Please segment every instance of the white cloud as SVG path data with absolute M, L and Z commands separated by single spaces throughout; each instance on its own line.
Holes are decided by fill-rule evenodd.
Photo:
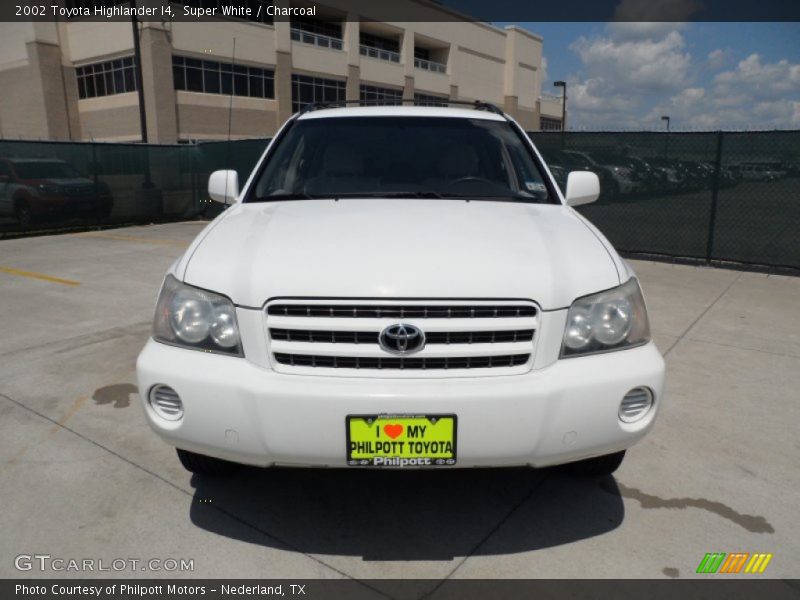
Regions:
M 660 39 L 625 40 L 620 42 L 612 37 L 580 38 L 571 45 L 571 49 L 577 52 L 585 68 L 596 77 L 601 77 L 613 88 L 620 89 L 634 87 L 630 92 L 637 93 L 681 87 L 685 82 L 690 61 L 690 55 L 684 51 L 684 39 L 678 31 L 673 30 Z
M 728 50 L 716 49 L 708 54 L 707 59 L 707 63 L 710 68 L 714 69 L 718 69 L 722 67 L 727 63 L 728 57 L 730 53 Z
M 691 56 L 685 49 L 685 42 L 677 24 L 619 23 L 608 26 L 607 35 L 591 37 L 579 37 L 569 48 L 578 55 L 582 64 L 581 73 L 570 81 L 571 92 L 568 101 L 572 112 L 571 127 L 624 129 L 641 127 L 642 106 L 654 95 L 663 96 L 677 93 L 688 85 Z
M 719 73 L 714 80 L 715 86 L 720 93 L 730 93 L 743 88 L 747 88 L 753 96 L 758 98 L 773 99 L 792 93 L 800 96 L 800 63 L 792 64 L 786 59 L 770 64 L 762 64 L 760 55 L 755 53 L 740 62 L 735 70 Z
M 661 115 L 671 115 L 673 130 L 787 128 L 800 127 L 800 64 L 785 59 L 766 63 L 759 54 L 753 53 L 732 68 L 720 71 L 731 61 L 731 51 L 720 47 L 696 61 L 689 52 L 681 30 L 684 25 L 675 23 L 615 23 L 608 26 L 604 35 L 578 38 L 569 48 L 581 59 L 581 69 L 569 79 L 568 109 L 570 129 L 661 129 Z
M 540 80 L 543 82 L 549 82 L 548 65 L 547 57 L 543 55 L 541 62 L 541 73 Z

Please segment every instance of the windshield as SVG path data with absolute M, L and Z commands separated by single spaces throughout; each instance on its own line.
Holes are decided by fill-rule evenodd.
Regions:
M 71 165 L 58 161 L 32 161 L 30 162 L 17 162 L 13 165 L 17 174 L 21 179 L 53 179 L 76 178 L 82 177 Z
M 305 119 L 296 121 L 281 139 L 269 158 L 246 202 L 302 198 L 381 197 L 439 197 L 511 200 L 531 202 L 558 202 L 549 196 L 547 186 L 530 150 L 508 122 L 444 117 L 379 116 Z

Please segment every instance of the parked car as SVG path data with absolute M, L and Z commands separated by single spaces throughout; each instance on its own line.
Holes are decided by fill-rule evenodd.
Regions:
M 731 167 L 725 166 L 720 166 L 720 188 L 730 188 L 735 186 L 739 183 L 739 179 L 734 171 Z
M 663 180 L 667 191 L 676 191 L 688 188 L 687 178 L 687 174 L 678 161 L 657 157 L 647 159 L 652 166 L 663 174 Z
M 652 341 L 643 296 L 635 273 L 597 229 L 572 208 L 595 200 L 601 191 L 595 173 L 571 172 L 562 196 L 525 131 L 496 107 L 481 104 L 468 108 L 400 107 L 309 108 L 288 120 L 270 144 L 241 192 L 236 171 L 216 171 L 209 179 L 210 197 L 233 205 L 209 224 L 168 271 L 157 301 L 152 335 L 137 360 L 137 378 L 145 413 L 152 430 L 177 450 L 183 466 L 195 473 L 222 473 L 237 463 L 266 466 L 431 468 L 569 465 L 574 472 L 602 475 L 615 471 L 627 450 L 652 428 L 663 397 L 664 360 Z
M 614 181 L 615 187 L 621 195 L 630 195 L 645 189 L 646 180 L 643 174 L 637 172 L 637 170 L 630 157 L 622 154 L 606 151 L 592 151 L 594 152 L 584 154 L 597 164 L 607 169 Z
M 780 179 L 782 175 L 782 172 L 777 170 L 772 166 L 760 163 L 744 163 L 740 165 L 739 171 L 743 180 L 756 181 L 776 181 Z
M 549 168 L 552 175 L 562 193 L 565 193 L 566 189 L 566 185 L 568 174 L 568 170 L 562 166 L 553 164 L 548 164 L 548 168 Z
M 112 209 L 113 202 L 110 190 L 103 182 L 98 182 L 97 189 L 93 180 L 83 176 L 68 162 L 51 158 L 0 158 L 0 214 L 14 216 L 22 226 L 28 226 L 40 219 L 50 216 L 63 216 L 86 215 L 102 218 L 108 217 Z
M 564 173 L 575 171 L 587 171 L 595 173 L 599 178 L 601 189 L 600 201 L 609 201 L 615 198 L 619 193 L 618 185 L 608 169 L 598 164 L 584 153 L 576 151 L 566 151 L 554 148 L 547 148 L 541 151 L 552 171 L 554 167 Z
M 653 194 L 663 193 L 666 188 L 666 175 L 643 158 L 638 156 L 626 155 L 629 164 L 633 172 L 633 178 L 639 184 L 639 188 L 642 193 Z

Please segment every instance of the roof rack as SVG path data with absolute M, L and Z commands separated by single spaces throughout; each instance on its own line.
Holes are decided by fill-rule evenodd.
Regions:
M 335 101 L 313 102 L 306 105 L 297 113 L 297 116 L 317 110 L 353 104 L 361 106 L 392 106 L 410 103 L 425 103 L 422 105 L 428 105 L 433 104 L 433 101 L 422 101 L 415 99 L 401 99 L 393 100 L 377 99 L 375 100 L 347 100 Z M 477 100 L 473 101 L 459 100 L 437 99 L 434 104 L 468 106 L 478 110 L 485 110 L 497 114 L 501 116 L 505 116 L 502 110 L 492 103 Z

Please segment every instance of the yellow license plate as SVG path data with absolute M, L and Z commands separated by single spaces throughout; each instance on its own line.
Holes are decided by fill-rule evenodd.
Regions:
M 349 415 L 346 419 L 347 447 L 347 461 L 350 466 L 392 467 L 416 467 L 451 466 L 456 464 L 456 415 Z

